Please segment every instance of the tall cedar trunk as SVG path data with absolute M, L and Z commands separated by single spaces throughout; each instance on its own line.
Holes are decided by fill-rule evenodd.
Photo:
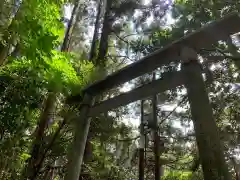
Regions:
M 9 49 L 10 48 L 9 44 L 5 45 L 4 46 L 1 42 L 0 44 L 0 66 L 3 66 L 8 55 Z
M 3 66 L 5 63 L 6 59 L 8 56 L 9 51 L 11 47 L 12 40 L 11 33 L 9 33 L 13 30 L 11 30 L 13 25 L 14 20 L 12 20 L 12 21 L 8 28 L 5 32 L 3 36 L 3 41 L 6 41 L 4 42 L 0 42 L 0 66 Z
M 83 18 L 84 12 L 87 8 L 88 7 L 83 4 L 80 4 L 78 11 L 76 13 L 75 20 L 72 26 L 72 30 L 70 31 L 73 33 L 70 33 L 68 46 L 67 47 L 68 51 L 70 51 L 74 48 L 74 44 L 75 45 L 73 40 L 75 40 L 75 36 L 74 35 L 75 31 L 77 31 L 78 30 L 79 22 L 81 22 L 82 18 Z
M 104 16 L 102 31 L 99 48 L 99 53 L 95 63 L 96 66 L 104 68 L 105 64 L 105 58 L 107 53 L 108 45 L 108 38 L 110 34 L 111 30 L 110 11 L 112 4 L 112 0 L 105 0 L 107 1 L 107 3 Z M 98 34 L 100 23 L 102 7 L 102 1 L 100 1 L 98 7 L 97 17 L 96 17 L 94 33 L 89 56 L 89 60 L 94 61 L 94 59 L 96 55 L 96 43 L 98 38 Z M 88 135 L 83 159 L 85 164 L 89 163 L 91 160 L 93 147 L 90 141 L 91 141 L 92 138 L 91 131 Z M 83 179 L 83 175 L 82 175 L 80 175 L 79 179 Z M 90 177 L 90 176 L 86 174 L 84 174 L 86 177 L 87 175 L 89 179 Z M 99 97 L 94 101 L 99 101 L 97 100 L 101 98 Z
M 102 31 L 101 36 L 99 48 L 99 53 L 96 62 L 96 64 L 104 67 L 106 63 L 105 62 L 105 58 L 107 54 L 108 48 L 108 39 L 111 32 L 111 28 L 113 20 L 113 18 L 111 16 L 111 12 L 112 0 L 107 0 L 106 8 L 104 16 Z
M 89 109 L 88 105 L 87 107 L 83 106 L 81 110 L 82 112 L 82 118 L 84 124 L 80 128 L 79 126 L 80 122 L 78 124 L 79 129 L 77 129 L 76 130 L 73 145 L 72 153 L 69 157 L 69 160 L 67 170 L 65 177 L 66 180 L 75 180 L 79 179 L 80 171 L 81 173 L 81 168 L 85 150 L 90 124 L 90 119 L 86 117 Z M 100 41 L 99 54 L 97 59 L 95 63 L 98 66 L 102 66 L 104 68 L 105 64 L 104 60 L 107 53 L 108 43 L 108 37 L 111 31 L 110 11 L 112 4 L 112 0 L 108 0 L 104 17 L 101 39 Z M 92 100 L 92 97 L 88 97 L 88 96 L 89 95 L 85 94 L 86 101 L 91 104 Z M 95 57 L 91 53 L 89 57 Z M 82 132 L 78 130 L 81 128 L 82 128 Z M 89 52 L 93 53 L 94 49 Z
M 47 126 L 47 124 L 49 120 L 49 115 L 54 113 L 55 111 L 55 105 L 57 94 L 54 92 L 50 93 L 47 98 L 46 103 L 44 110 L 41 115 L 37 130 L 36 129 L 36 134 L 31 153 L 31 157 L 28 161 L 27 167 L 24 172 L 23 175 L 24 178 L 32 180 L 36 178 L 40 170 L 42 164 L 44 160 L 46 150 L 43 150 L 42 148 L 44 133 Z M 73 10 L 71 18 L 67 27 L 67 29 L 65 35 L 64 40 L 61 47 L 61 51 L 67 51 L 67 49 L 69 42 L 69 38 L 74 21 L 75 17 L 75 13 L 76 13 L 78 9 L 80 4 L 77 0 Z M 44 154 L 43 156 L 41 155 Z
M 97 42 L 99 29 L 101 16 L 102 2 L 102 0 L 100 0 L 98 5 L 97 14 L 97 15 L 95 23 L 95 27 L 92 41 L 90 52 L 89 59 L 92 60 L 95 58 L 96 54 L 96 44 Z
M 96 55 L 96 45 L 98 37 L 98 33 L 100 25 L 101 14 L 102 8 L 102 0 L 100 0 L 98 6 L 97 10 L 97 14 L 95 23 L 95 27 L 93 37 L 90 51 L 89 58 L 90 61 L 94 61 L 94 59 Z M 90 130 L 87 139 L 86 145 L 84 153 L 83 162 L 86 164 L 90 162 L 92 158 L 92 156 L 93 146 L 91 142 L 92 137 L 91 128 Z M 79 180 L 84 179 L 85 176 L 87 176 L 88 180 L 90 177 L 91 176 L 85 173 L 81 173 L 79 179 Z M 84 166 L 82 171 L 84 172 Z M 97 63 L 96 65 L 98 65 Z
M 31 152 L 31 156 L 28 160 L 28 163 L 24 172 L 23 173 L 23 178 L 33 180 L 37 176 L 39 169 L 38 165 L 39 167 L 40 156 L 42 152 L 43 154 L 43 139 L 45 130 L 50 119 L 52 118 L 55 107 L 56 95 L 55 93 L 49 93 L 46 99 L 43 111 L 42 111 L 41 115 L 37 128 L 35 132 L 35 139 L 33 142 L 33 146 Z
M 7 28 L 3 34 L 4 34 L 2 39 L 3 39 L 4 42 L 5 40 L 5 44 L 2 44 L 4 43 L 0 41 L 0 66 L 3 66 L 6 62 L 6 60 L 8 56 L 10 49 L 12 45 L 13 40 L 14 42 L 14 37 L 12 37 L 12 31 L 14 23 L 19 18 L 20 12 L 19 14 L 20 10 L 20 5 L 22 4 L 20 4 L 15 7 L 17 8 L 15 14 L 13 14 L 13 18 L 11 19 L 9 19 L 10 24 L 9 24 Z
M 61 51 L 68 51 L 69 44 L 71 35 L 72 33 L 73 27 L 75 23 L 76 15 L 79 9 L 81 2 L 80 4 L 80 0 L 76 0 L 75 3 L 71 16 L 70 20 L 67 27 L 64 39 L 61 47 Z

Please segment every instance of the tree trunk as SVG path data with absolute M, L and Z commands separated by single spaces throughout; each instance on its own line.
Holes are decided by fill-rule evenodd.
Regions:
M 97 14 L 95 24 L 94 32 L 89 55 L 89 60 L 94 62 L 94 59 L 96 55 L 96 47 L 97 43 L 98 35 L 100 24 L 101 15 L 102 7 L 102 0 L 100 0 L 98 6 L 97 10 Z M 86 165 L 91 160 L 92 156 L 92 150 L 93 146 L 90 141 L 91 141 L 92 138 L 91 131 L 88 135 L 87 141 L 85 147 L 86 145 L 85 150 L 83 160 Z M 101 64 L 96 64 L 99 62 L 95 62 L 95 65 L 98 66 Z M 83 179 L 82 175 L 80 175 L 79 179 Z
M 56 92 L 52 92 L 48 94 L 48 95 L 44 109 L 44 110 L 41 115 L 39 123 L 36 131 L 36 135 L 35 140 L 33 143 L 33 147 L 31 153 L 31 157 L 28 161 L 28 162 L 27 166 L 23 175 L 24 178 L 32 180 L 36 178 L 38 174 L 45 157 L 44 151 L 48 151 L 42 149 L 44 133 L 48 123 L 51 115 L 55 112 L 55 104 L 57 96 Z M 64 39 L 64 40 L 61 47 L 61 51 L 67 51 L 69 40 L 70 35 L 72 32 L 72 27 L 75 19 L 75 15 L 80 5 L 80 1 L 76 0 L 69 24 L 68 24 Z M 44 154 L 43 155 L 43 156 L 40 155 Z
M 16 58 L 20 55 L 20 47 L 19 43 L 17 43 L 14 48 L 15 49 L 11 52 L 10 56 L 11 54 L 11 57 Z
M 61 51 L 68 51 L 68 50 L 70 39 L 72 32 L 73 27 L 76 19 L 76 13 L 78 12 L 81 2 L 80 0 L 76 0 L 75 3 L 71 16 L 70 20 L 67 27 L 64 39 L 61 47 Z
M 83 115 L 82 113 L 83 119 L 81 120 L 85 122 L 83 122 L 82 132 L 79 132 L 80 126 L 79 128 L 80 124 L 79 122 L 78 125 L 79 129 L 76 129 L 73 145 L 72 153 L 69 157 L 69 159 L 67 171 L 65 178 L 65 180 L 78 180 L 80 176 L 81 169 L 82 163 L 84 157 L 86 144 L 90 144 L 89 139 L 87 139 L 90 125 L 90 119 L 87 118 L 86 115 L 88 111 L 89 107 L 82 107 Z M 112 5 L 112 0 L 107 0 L 106 10 L 105 12 L 103 25 L 100 43 L 99 49 L 99 53 L 95 63 L 96 66 L 104 67 L 105 66 L 105 62 L 104 62 L 108 47 L 108 38 L 111 31 L 110 10 L 110 9 Z M 95 57 L 95 49 L 97 36 L 99 25 L 101 11 L 97 13 L 97 18 L 95 24 L 95 30 L 94 34 L 90 52 L 89 56 L 89 60 L 93 60 L 94 59 L 90 59 Z M 101 1 L 98 8 L 98 11 L 101 10 Z M 91 96 L 90 99 L 87 103 L 91 103 Z
M 61 122 L 58 128 L 55 132 L 51 140 L 47 145 L 43 152 L 40 154 L 38 166 L 35 168 L 37 168 L 37 172 L 39 172 L 41 167 L 42 167 L 43 162 L 46 157 L 46 156 L 48 152 L 51 148 L 56 140 L 60 133 L 60 132 L 66 123 L 67 123 L 68 119 L 66 118 L 64 118 L 63 122 Z
M 111 14 L 112 0 L 107 0 L 106 8 L 104 16 L 102 31 L 101 36 L 99 50 L 98 59 L 97 57 L 96 64 L 99 65 L 100 65 L 104 67 L 106 65 L 105 60 L 106 54 L 107 56 L 108 46 L 108 39 L 111 32 L 111 28 L 113 20 L 111 16 L 110 18 Z
M 97 14 L 95 23 L 95 27 L 93 37 L 90 51 L 89 56 L 89 60 L 94 62 L 94 59 L 96 55 L 96 45 L 98 37 L 98 33 L 99 29 L 101 16 L 102 4 L 102 0 L 100 0 L 98 6 L 97 10 Z M 84 163 L 86 164 L 91 161 L 92 157 L 93 146 L 91 142 L 92 136 L 91 129 L 90 131 L 87 138 L 85 150 L 83 160 Z M 82 174 L 81 173 L 79 179 L 84 179 Z M 97 63 L 96 65 L 98 65 Z
M 44 108 L 41 114 L 40 120 L 36 129 L 35 134 L 35 138 L 31 152 L 31 156 L 28 160 L 28 163 L 24 172 L 23 173 L 23 178 L 32 180 L 35 179 L 39 171 L 39 165 L 41 153 L 43 153 L 43 139 L 45 130 L 50 119 L 53 118 L 53 113 L 55 109 L 56 94 L 51 92 L 50 92 L 47 97 L 46 101 L 45 102 Z
M 96 20 L 95 23 L 95 27 L 92 41 L 91 48 L 90 52 L 89 59 L 92 60 L 95 58 L 96 54 L 96 44 L 97 42 L 99 29 L 101 16 L 102 2 L 102 0 L 100 0 L 98 5 L 97 14 Z
M 10 46 L 8 43 L 8 41 L 6 45 L 2 45 L 4 44 L 0 43 L 0 66 L 4 65 L 6 58 L 7 58 Z
M 5 31 L 4 33 L 3 31 L 4 36 L 3 34 L 3 41 L 5 41 L 5 46 L 1 41 L 0 44 L 0 66 L 3 66 L 6 62 L 6 60 L 8 56 L 9 51 L 12 45 L 12 43 L 15 37 L 12 37 L 12 34 L 10 34 L 12 31 L 14 22 L 19 18 L 21 3 L 18 3 L 20 4 L 15 7 L 17 8 L 15 13 L 13 17 L 14 18 L 9 19 L 10 24 L 8 26 Z
M 73 50 L 74 52 L 75 48 L 75 43 L 80 41 L 79 40 L 78 34 L 79 36 L 78 32 L 76 36 L 75 37 L 75 32 L 78 31 L 79 25 L 79 21 L 80 23 L 83 18 L 84 12 L 86 9 L 87 11 L 87 5 L 83 3 L 81 3 L 79 7 L 78 12 L 76 12 L 76 15 L 75 19 L 76 19 L 73 25 L 72 26 L 72 32 L 69 37 L 69 42 L 67 47 L 68 51 L 72 51 Z M 77 47 L 79 48 L 78 45 Z

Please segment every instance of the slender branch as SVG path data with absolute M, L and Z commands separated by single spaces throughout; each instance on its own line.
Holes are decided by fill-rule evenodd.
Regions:
M 117 56 L 113 56 L 110 55 L 106 57 L 114 58 L 112 57 L 120 58 L 129 59 L 130 61 L 134 61 L 134 59 L 132 59 L 127 56 L 120 56 L 122 55 Z
M 163 119 L 161 121 L 159 125 L 160 125 L 164 122 L 175 112 L 177 108 L 183 104 L 187 99 L 187 95 L 186 94 L 183 98 L 171 112 Z M 160 128 L 159 126 L 158 129 Z
M 183 98 L 173 110 L 163 119 L 162 120 L 159 124 L 160 125 L 166 120 L 175 112 L 178 107 L 186 101 L 187 97 L 186 94 Z M 138 136 L 137 136 L 133 138 L 119 139 L 117 140 L 120 141 L 133 141 L 138 139 L 139 137 L 140 139 L 140 135 Z M 146 135 L 150 133 L 151 131 L 149 128 L 145 134 Z M 158 131 L 160 128 L 160 126 L 158 126 Z
M 122 41 L 126 43 L 126 44 L 130 44 L 130 42 L 129 42 L 120 36 L 113 30 L 112 31 L 117 38 Z
M 136 140 L 140 138 L 140 135 L 137 136 L 133 138 L 119 139 L 116 141 L 132 141 Z M 149 128 L 148 131 L 143 134 L 146 135 L 150 133 L 151 131 Z
M 136 36 L 134 35 L 138 36 L 151 34 L 154 32 L 144 32 L 144 31 L 141 33 L 134 33 L 126 35 L 122 37 L 124 39 L 131 36 Z
M 119 139 L 116 140 L 118 141 L 132 141 L 136 140 L 140 138 L 140 136 L 137 136 L 133 138 Z
M 223 55 L 224 58 L 227 58 L 235 61 L 239 61 L 240 60 L 240 56 L 232 56 L 228 55 L 224 52 L 225 51 L 219 48 L 215 47 L 215 49 L 204 49 L 204 48 L 200 50 L 200 52 L 205 51 L 212 52 L 216 52 L 216 51 L 220 53 L 222 55 Z
M 61 130 L 62 130 L 65 125 L 69 120 L 70 118 L 71 120 L 72 116 L 69 118 L 64 118 L 64 119 L 58 128 L 53 136 L 52 140 L 50 142 L 47 146 L 45 150 L 42 155 L 38 164 L 38 171 L 39 171 L 41 167 L 46 156 L 50 149 L 53 145 L 59 135 Z

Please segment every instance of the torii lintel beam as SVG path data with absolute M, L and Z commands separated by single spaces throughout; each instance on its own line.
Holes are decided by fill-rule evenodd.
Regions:
M 213 22 L 206 25 L 202 28 L 184 37 L 153 53 L 136 62 L 131 64 L 112 74 L 108 76 L 104 79 L 96 82 L 86 88 L 85 88 L 84 92 L 90 94 L 94 96 L 98 94 L 114 87 L 128 81 L 152 71 L 161 66 L 169 63 L 173 61 L 179 61 L 179 51 L 182 46 L 188 46 L 198 51 L 202 48 L 208 48 L 210 47 L 219 40 L 226 40 L 231 35 L 236 33 L 240 31 L 240 24 L 239 26 L 240 18 L 237 13 L 233 13 L 221 19 Z
M 161 78 L 157 80 L 155 80 L 147 84 L 141 86 L 128 92 L 124 93 L 95 105 L 90 109 L 89 116 L 93 117 L 98 115 L 99 113 L 103 113 L 109 111 L 109 110 L 117 108 L 121 106 L 124 106 L 132 102 L 146 98 L 154 94 L 160 93 L 174 88 L 183 84 L 184 84 L 184 74 L 180 71 L 173 71 L 175 72 L 171 72 L 163 73 Z

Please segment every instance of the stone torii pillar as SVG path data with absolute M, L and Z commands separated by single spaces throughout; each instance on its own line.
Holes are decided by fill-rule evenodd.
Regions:
M 83 101 L 80 108 L 80 115 L 78 119 L 75 119 L 75 126 L 76 130 L 74 136 L 73 144 L 71 150 L 70 148 L 69 160 L 67 166 L 68 171 L 66 171 L 66 176 L 65 174 L 64 180 L 78 180 L 81 170 L 85 148 L 86 143 L 89 130 L 91 121 L 91 118 L 87 115 L 89 115 L 89 111 L 94 101 L 94 97 L 88 94 L 84 94 Z
M 202 75 L 202 71 L 200 63 L 198 61 L 198 56 L 196 52 L 192 49 L 187 47 L 183 47 L 180 54 L 182 61 L 182 71 L 185 76 L 185 86 L 187 90 L 189 103 L 190 103 L 192 117 L 198 148 L 204 176 L 204 179 L 209 180 L 231 180 L 230 176 L 224 157 L 223 149 L 220 142 L 219 134 L 216 123 L 213 117 L 212 107 L 211 107 L 205 85 Z

